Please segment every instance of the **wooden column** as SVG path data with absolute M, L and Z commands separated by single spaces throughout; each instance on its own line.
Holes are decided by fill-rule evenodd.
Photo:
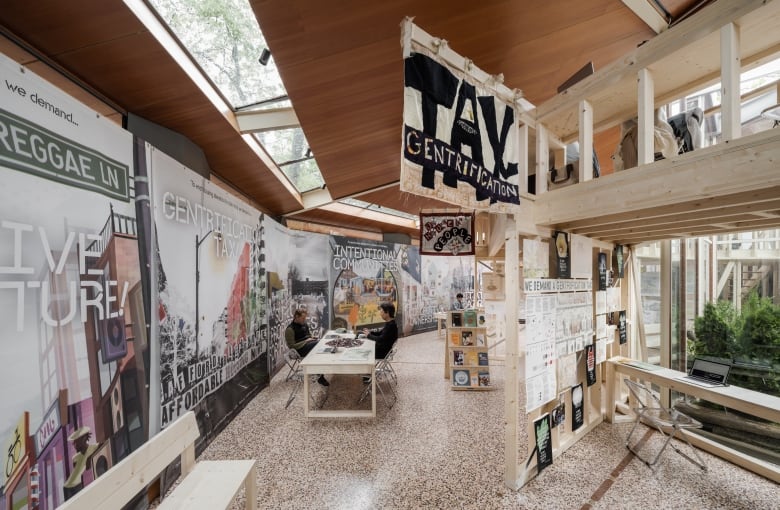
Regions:
M 654 85 L 653 78 L 649 70 L 645 68 L 638 71 L 638 91 L 637 95 L 638 111 L 638 145 L 637 164 L 642 165 L 654 162 Z
M 519 368 L 518 313 L 518 304 L 520 284 L 518 260 L 520 255 L 519 240 L 514 215 L 507 215 L 505 235 L 506 242 L 505 251 L 505 292 L 506 334 L 505 381 L 505 460 L 504 481 L 506 486 L 514 490 L 520 488 L 519 479 L 520 470 L 524 467 L 519 464 L 518 455 L 519 450 L 525 452 L 526 448 L 521 448 L 519 442 L 520 432 L 526 429 L 525 410 L 525 403 L 520 401 L 519 394 L 520 377 Z
M 740 75 L 741 68 L 740 47 L 740 35 L 738 26 L 732 22 L 722 27 L 720 40 L 721 52 L 721 104 L 722 126 L 722 141 L 729 141 L 741 137 Z
M 579 115 L 579 166 L 578 170 L 579 174 L 579 182 L 589 181 L 593 179 L 593 108 L 589 101 L 584 100 L 580 102 Z
M 536 129 L 536 195 L 541 195 L 547 191 L 547 176 L 549 169 L 549 144 L 547 136 L 547 130 L 543 124 L 537 122 Z M 511 260 L 507 256 L 507 260 Z

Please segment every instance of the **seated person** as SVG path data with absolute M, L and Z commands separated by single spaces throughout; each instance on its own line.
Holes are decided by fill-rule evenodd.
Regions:
M 363 329 L 363 333 L 367 338 L 376 342 L 375 355 L 375 359 L 384 359 L 393 347 L 398 338 L 398 328 L 394 319 L 395 311 L 395 306 L 391 303 L 382 303 L 379 305 L 380 311 L 380 315 L 385 322 L 383 328 L 371 331 L 367 329 Z M 370 381 L 370 376 L 364 376 L 363 379 L 366 383 Z
M 462 310 L 465 308 L 463 302 L 463 294 L 459 292 L 456 296 L 456 300 L 452 305 L 452 310 Z
M 288 347 L 297 351 L 299 355 L 303 358 L 314 348 L 318 340 L 312 337 L 306 320 L 307 316 L 307 311 L 303 309 L 297 309 L 294 313 L 293 319 L 285 331 L 285 340 Z M 324 386 L 329 386 L 329 382 L 321 374 L 316 382 Z

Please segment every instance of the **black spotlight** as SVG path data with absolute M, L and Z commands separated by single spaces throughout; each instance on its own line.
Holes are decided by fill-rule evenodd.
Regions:
M 262 51 L 258 61 L 262 65 L 267 65 L 269 61 L 271 56 L 271 52 L 268 48 L 264 48 Z

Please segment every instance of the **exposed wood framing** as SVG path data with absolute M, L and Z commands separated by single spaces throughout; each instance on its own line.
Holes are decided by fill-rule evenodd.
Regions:
M 741 70 L 740 57 L 740 30 L 733 22 L 722 27 L 720 32 L 721 36 L 721 103 L 722 111 L 721 122 L 722 140 L 729 141 L 738 138 L 741 134 L 740 75 Z

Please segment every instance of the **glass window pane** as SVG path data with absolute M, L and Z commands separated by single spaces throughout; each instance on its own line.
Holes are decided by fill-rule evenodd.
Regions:
M 246 0 L 149 0 L 152 6 L 227 100 L 236 108 L 287 95 L 272 58 L 264 65 L 258 61 L 266 45 L 252 9 Z

